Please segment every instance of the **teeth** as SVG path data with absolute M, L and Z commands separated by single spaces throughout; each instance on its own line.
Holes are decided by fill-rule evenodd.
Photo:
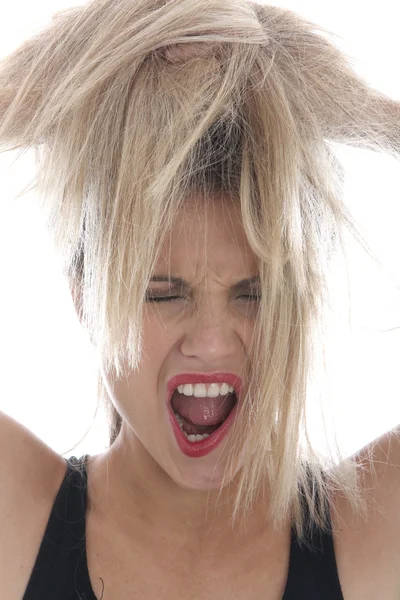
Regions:
M 187 396 L 204 397 L 209 397 L 214 398 L 219 396 L 217 395 L 224 395 L 234 392 L 234 387 L 229 385 L 225 382 L 221 384 L 216 383 L 212 383 L 207 386 L 203 383 L 189 384 L 185 384 L 178 386 L 178 392 Z
M 190 442 L 198 442 L 203 440 L 209 437 L 209 434 L 192 434 L 188 435 L 183 429 L 183 422 L 182 418 L 179 414 L 174 411 L 174 414 L 177 421 L 182 431 L 186 437 Z
M 182 418 L 179 414 L 174 411 L 174 414 L 177 421 L 181 428 L 182 428 L 183 423 L 183 419 Z
M 201 435 L 197 434 L 190 434 L 192 435 L 187 435 L 187 439 L 192 442 L 198 442 L 203 440 L 210 436 L 208 435 L 210 434 L 205 434 Z

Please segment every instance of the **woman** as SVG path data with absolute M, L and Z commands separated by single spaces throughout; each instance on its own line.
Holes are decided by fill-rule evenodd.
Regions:
M 341 235 L 345 225 L 362 241 L 352 218 L 341 200 L 342 171 L 329 143 L 340 142 L 400 155 L 400 104 L 365 85 L 324 31 L 287 10 L 240 0 L 96 0 L 88 5 L 59 12 L 46 28 L 0 63 L 0 149 L 36 148 L 38 189 L 56 250 L 63 259 L 77 313 L 99 356 L 99 395 L 110 413 L 110 447 L 102 454 L 65 460 L 4 414 L 1 420 L 3 512 L 7 517 L 1 547 L 0 597 L 12 600 L 159 598 L 300 600 L 396 600 L 400 593 L 400 519 L 400 442 L 396 429 L 351 457 L 329 463 L 310 446 L 304 421 L 307 384 L 321 350 L 316 343 L 326 301 L 326 277 L 332 255 L 343 248 Z

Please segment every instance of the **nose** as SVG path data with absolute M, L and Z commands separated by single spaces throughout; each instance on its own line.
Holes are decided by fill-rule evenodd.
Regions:
M 196 312 L 189 317 L 190 322 L 185 321 L 185 331 L 181 343 L 181 351 L 183 355 L 197 358 L 205 363 L 219 362 L 235 355 L 241 347 L 240 342 L 240 334 L 237 324 L 232 317 L 226 307 L 215 308 L 212 301 L 204 303 Z

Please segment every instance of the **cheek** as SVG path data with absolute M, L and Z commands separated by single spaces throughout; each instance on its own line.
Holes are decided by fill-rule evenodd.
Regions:
M 174 342 L 173 335 L 173 329 L 167 323 L 163 323 L 160 316 L 158 318 L 153 315 L 145 320 L 143 328 L 143 350 L 142 359 L 140 364 L 144 366 L 150 361 L 154 370 L 156 364 L 161 363 Z
M 170 350 L 171 339 L 168 336 L 168 332 L 165 327 L 152 320 L 144 325 L 143 330 L 143 339 L 142 354 L 138 369 L 135 371 L 127 371 L 126 376 L 118 380 L 114 385 L 116 401 L 123 405 L 125 411 L 129 412 L 132 418 L 143 420 L 145 414 L 155 410 L 155 400 L 159 395 L 159 383 L 162 372 L 163 366 Z
M 156 409 L 154 391 L 156 384 L 153 380 L 146 378 L 142 371 L 140 377 L 131 375 L 127 378 L 119 380 L 115 385 L 114 392 L 114 396 L 118 412 L 122 415 L 124 419 L 139 439 L 145 440 L 151 423 L 155 421 L 155 413 Z

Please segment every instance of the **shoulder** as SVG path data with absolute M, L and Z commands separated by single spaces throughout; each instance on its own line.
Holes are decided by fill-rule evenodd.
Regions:
M 373 504 L 370 515 L 371 521 L 376 521 L 382 527 L 387 523 L 387 531 L 391 533 L 388 543 L 393 542 L 400 551 L 400 513 L 399 509 L 400 503 L 400 424 L 383 435 L 375 439 L 360 450 L 353 457 L 360 469 L 363 484 L 372 494 Z
M 66 461 L 28 429 L 10 416 L 0 411 L 0 450 L 1 454 L 0 465 L 0 483 L 3 489 L 8 490 L 8 494 L 1 494 L 1 500 L 6 502 L 10 494 L 28 490 L 34 492 L 35 488 L 40 489 L 54 481 L 61 472 L 66 470 Z M 22 494 L 13 499 L 14 502 L 23 501 Z
M 0 484 L 2 491 L 0 495 L 0 509 L 2 517 L 2 524 L 0 544 L 0 597 L 15 598 L 22 596 L 29 579 L 46 526 L 53 503 L 66 472 L 66 461 L 30 431 L 16 420 L 0 411 Z
M 367 493 L 369 499 L 367 520 L 354 515 L 347 503 L 338 495 L 333 500 L 331 509 L 336 561 L 344 597 L 349 599 L 356 598 L 394 600 L 400 597 L 400 574 L 398 569 L 400 561 L 400 425 L 369 443 L 352 457 L 359 468 L 362 487 Z

